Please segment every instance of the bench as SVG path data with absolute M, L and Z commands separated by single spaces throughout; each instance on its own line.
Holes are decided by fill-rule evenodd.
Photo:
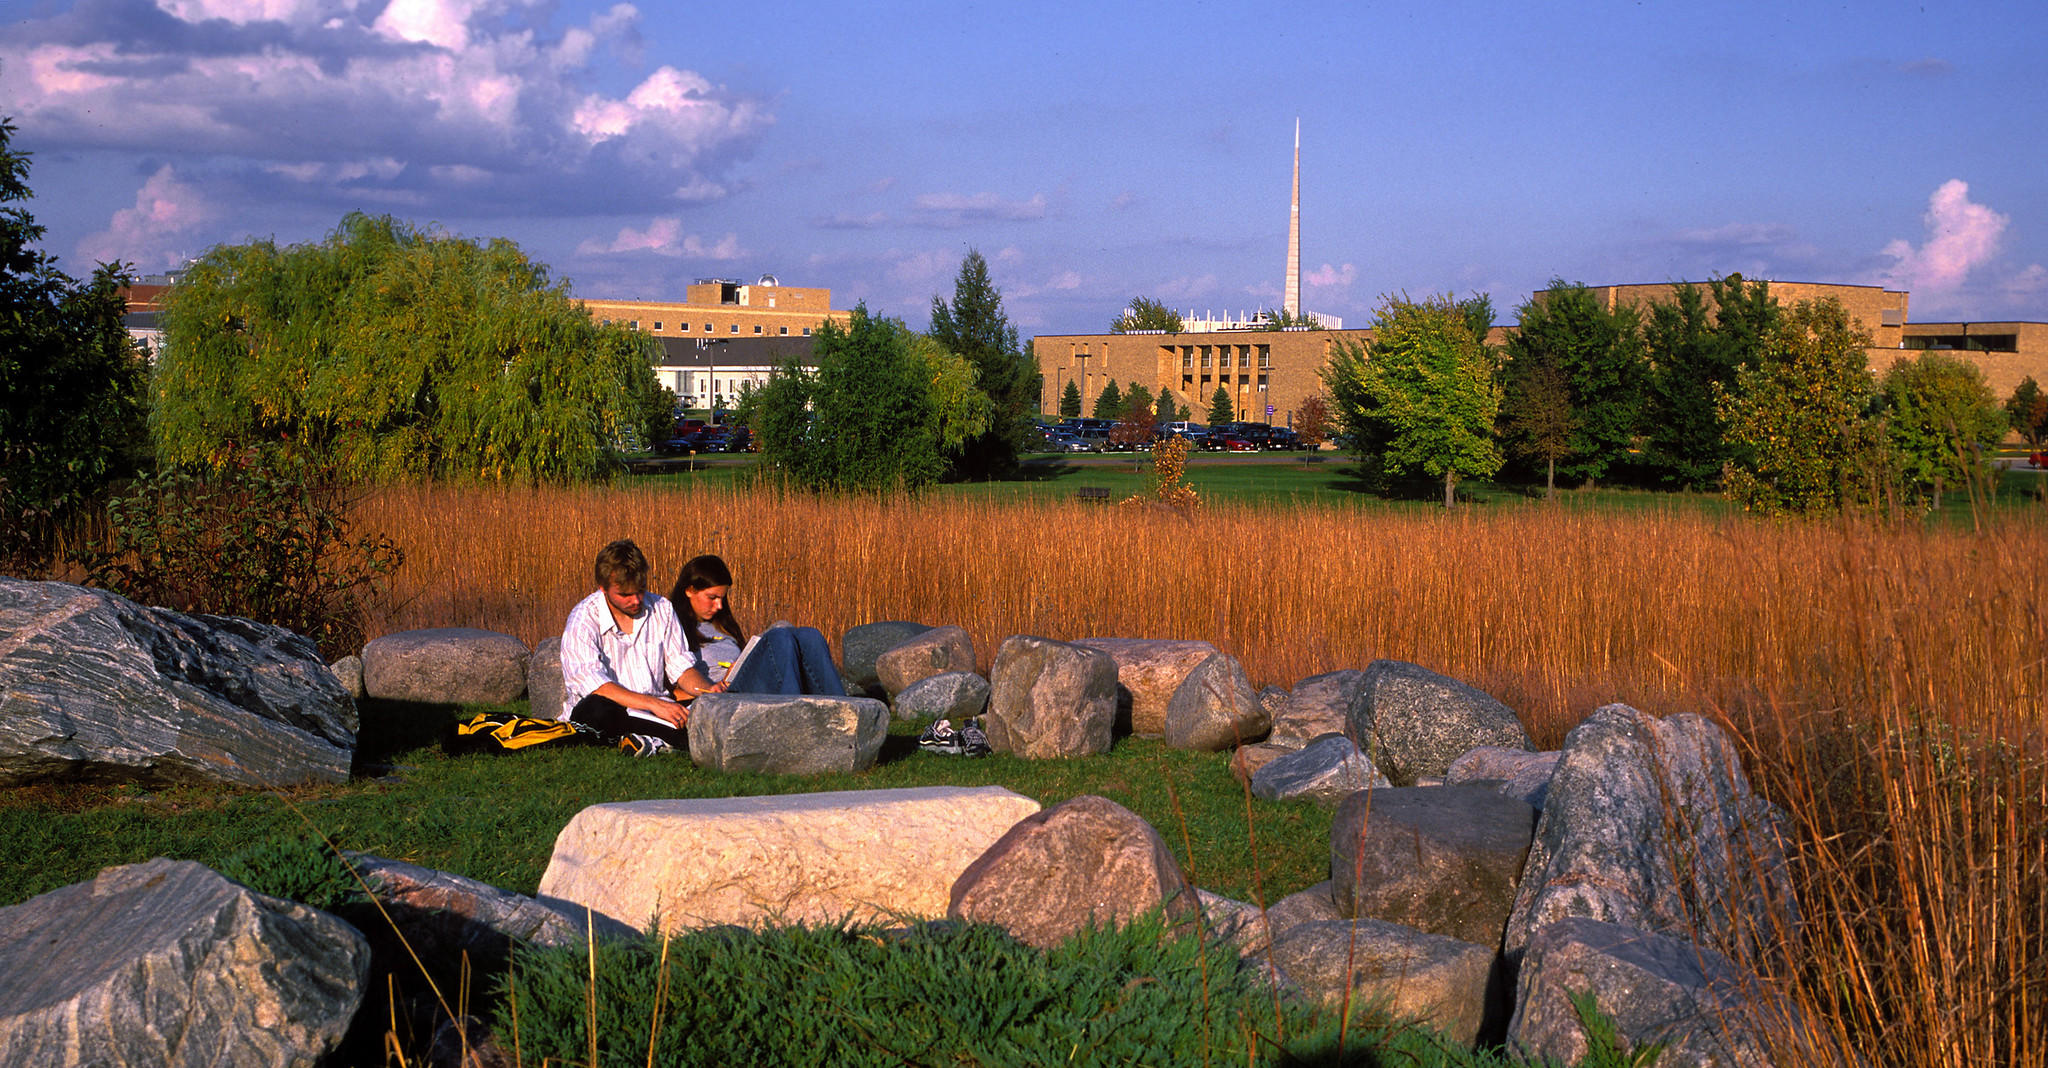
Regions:
M 1086 502 L 1108 503 L 1112 497 L 1112 491 L 1105 487 L 1080 487 L 1075 495 L 1078 500 Z

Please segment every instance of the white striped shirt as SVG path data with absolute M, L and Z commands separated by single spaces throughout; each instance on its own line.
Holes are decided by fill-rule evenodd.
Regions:
M 643 595 L 644 608 L 631 633 L 621 632 L 614 619 L 602 588 L 575 605 L 568 617 L 560 644 L 565 697 L 557 718 L 566 721 L 577 703 L 606 682 L 615 682 L 630 691 L 670 699 L 671 687 L 693 663 L 672 604 L 652 591 Z

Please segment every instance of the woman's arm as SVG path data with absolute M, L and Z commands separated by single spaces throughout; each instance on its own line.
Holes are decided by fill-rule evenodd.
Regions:
M 672 689 L 672 693 L 679 702 L 689 702 L 701 694 L 726 692 L 725 683 L 713 683 L 700 671 L 693 667 L 683 672 L 682 677 Z

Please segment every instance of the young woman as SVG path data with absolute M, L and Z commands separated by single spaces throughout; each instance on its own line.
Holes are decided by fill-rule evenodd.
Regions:
M 793 695 L 802 694 L 845 696 L 845 689 L 822 633 L 811 627 L 777 626 L 764 632 L 736 675 L 731 667 L 739 658 L 747 638 L 729 609 L 728 597 L 733 581 L 725 562 L 716 555 L 700 555 L 687 562 L 677 576 L 670 597 L 681 619 L 684 637 L 694 663 L 674 688 L 678 699 L 687 701 L 707 692 Z

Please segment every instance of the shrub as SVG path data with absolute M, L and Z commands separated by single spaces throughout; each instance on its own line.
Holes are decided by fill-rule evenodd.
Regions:
M 108 501 L 109 535 L 104 543 L 79 549 L 73 560 L 87 571 L 87 582 L 138 601 L 190 612 L 240 616 L 291 629 L 312 639 L 325 657 L 338 657 L 361 647 L 366 611 L 404 561 L 403 551 L 386 536 L 350 537 L 349 500 L 340 486 L 314 476 L 302 463 L 251 449 L 217 472 L 175 469 L 138 480 L 130 494 Z
M 245 848 L 222 861 L 220 873 L 264 895 L 296 901 L 327 912 L 367 903 L 367 896 L 349 865 L 326 844 L 304 837 L 278 836 Z

